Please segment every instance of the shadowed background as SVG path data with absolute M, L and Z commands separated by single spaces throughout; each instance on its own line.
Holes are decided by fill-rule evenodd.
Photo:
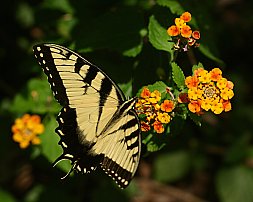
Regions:
M 166 137 L 167 145 L 161 151 L 143 156 L 135 178 L 126 190 L 120 190 L 109 177 L 100 171 L 87 175 L 74 175 L 64 180 L 60 180 L 64 173 L 66 167 L 52 168 L 51 164 L 56 156 L 52 148 L 57 147 L 58 136 L 53 132 L 56 125 L 55 118 L 60 108 L 58 104 L 50 100 L 51 92 L 41 69 L 36 63 L 32 51 L 32 45 L 39 43 L 55 43 L 67 46 L 81 53 L 84 57 L 104 70 L 116 83 L 120 83 L 127 96 L 135 95 L 141 87 L 162 80 L 166 82 L 169 74 L 168 53 L 155 49 L 151 44 L 148 37 L 149 16 L 154 15 L 158 22 L 166 29 L 170 26 L 177 15 L 172 14 L 176 7 L 160 6 L 171 1 L 138 0 L 104 1 L 93 0 L 77 1 L 60 0 L 24 1 L 4 1 L 1 6 L 0 53 L 0 172 L 0 201 L 8 202 L 21 201 L 27 202 L 44 201 L 180 201 L 190 201 L 253 202 L 253 110 L 252 69 L 253 19 L 252 14 L 253 2 L 240 0 L 200 1 L 196 0 L 181 3 L 183 10 L 191 12 L 201 33 L 200 43 L 208 49 L 213 58 L 198 49 L 193 50 L 190 54 L 181 53 L 177 60 L 187 76 L 191 74 L 191 66 L 196 62 L 202 62 L 207 70 L 217 67 L 221 68 L 225 77 L 234 82 L 235 86 L 231 112 L 217 116 L 208 114 L 203 117 L 202 127 L 198 127 L 190 120 L 183 124 L 178 124 L 177 134 L 171 134 Z M 46 145 L 32 146 L 23 151 L 12 139 L 11 127 L 17 117 L 26 113 L 40 114 L 46 127 L 45 136 L 41 135 L 41 140 L 48 143 Z

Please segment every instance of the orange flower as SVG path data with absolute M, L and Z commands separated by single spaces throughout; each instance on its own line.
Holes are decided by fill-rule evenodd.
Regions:
M 194 113 L 199 113 L 201 110 L 201 103 L 198 101 L 193 101 L 189 103 L 188 106 L 189 110 Z
M 42 123 L 41 125 L 41 120 L 39 116 L 37 115 L 32 115 L 26 114 L 21 118 L 16 119 L 14 124 L 12 127 L 13 137 L 12 137 L 14 141 L 19 143 L 20 148 L 22 148 L 23 149 L 28 147 L 30 143 L 35 144 L 40 144 L 41 140 L 36 136 L 44 132 L 44 127 Z
M 184 20 L 185 22 L 189 22 L 191 19 L 191 14 L 188 12 L 184 12 L 180 17 L 180 19 Z
M 225 112 L 230 111 L 232 109 L 231 102 L 228 100 L 224 100 L 222 101 L 223 107 Z
M 195 76 L 188 76 L 187 78 L 186 76 L 185 83 L 188 88 L 197 87 L 197 86 L 199 82 L 198 78 Z
M 153 125 L 154 126 L 154 130 L 158 133 L 163 133 L 164 132 L 164 128 L 162 123 L 158 121 L 155 121 Z
M 200 32 L 198 31 L 193 31 L 192 33 L 192 37 L 197 40 L 200 39 Z
M 219 68 L 215 68 L 210 71 L 211 79 L 211 80 L 216 81 L 220 80 L 222 77 L 222 72 Z
M 141 93 L 141 97 L 144 98 L 149 98 L 151 94 L 151 93 L 148 88 L 144 87 Z
M 183 27 L 182 25 L 181 32 L 182 37 L 187 38 L 189 38 L 191 36 L 192 32 L 191 27 L 187 25 L 184 25 Z
M 161 110 L 167 112 L 171 112 L 173 110 L 174 106 L 174 105 L 173 101 L 169 100 L 165 100 L 161 105 Z
M 234 96 L 233 87 L 233 83 L 226 80 L 228 79 L 222 77 L 222 71 L 218 68 L 213 69 L 209 72 L 203 68 L 199 68 L 194 71 L 193 77 L 187 77 L 185 81 L 188 88 L 188 94 L 189 102 L 188 107 L 191 112 L 200 114 L 203 110 L 207 111 L 211 110 L 213 113 L 218 114 L 222 113 L 222 111 L 227 111 L 231 110 L 231 106 L 230 99 Z M 192 78 L 197 77 L 198 82 L 195 87 L 192 83 Z
M 170 26 L 167 30 L 167 32 L 169 36 L 175 36 L 179 35 L 180 31 L 178 27 L 174 25 Z

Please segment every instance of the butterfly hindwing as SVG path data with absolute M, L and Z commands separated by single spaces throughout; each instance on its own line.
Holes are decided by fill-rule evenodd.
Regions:
M 126 101 L 124 95 L 117 85 L 100 69 L 83 58 L 76 53 L 64 47 L 53 44 L 42 44 L 34 47 L 34 54 L 47 76 L 53 92 L 56 99 L 63 107 L 57 119 L 59 125 L 56 131 L 61 138 L 59 143 L 63 149 L 63 153 L 55 162 L 66 159 L 71 160 L 73 167 L 76 171 L 85 173 L 95 169 L 99 164 L 106 173 L 114 179 L 121 188 L 126 187 L 135 173 L 139 162 L 140 154 L 140 130 L 139 121 L 136 112 L 132 109 L 136 101 L 134 98 Z

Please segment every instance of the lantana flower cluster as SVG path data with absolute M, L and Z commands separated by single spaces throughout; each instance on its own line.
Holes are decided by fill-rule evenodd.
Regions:
M 26 114 L 21 117 L 22 118 L 17 118 L 15 121 L 15 122 L 12 127 L 13 136 L 12 137 L 14 141 L 19 143 L 20 148 L 24 149 L 28 147 L 31 144 L 37 145 L 41 143 L 41 141 L 38 135 L 44 132 L 44 126 L 41 122 L 41 120 L 39 116 L 37 115 L 32 115 Z
M 175 18 L 175 25 L 170 26 L 167 30 L 168 35 L 172 37 L 172 41 L 176 44 L 174 44 L 174 49 L 176 50 L 180 50 L 187 51 L 191 46 L 198 47 L 199 45 L 200 44 L 196 42 L 199 38 L 200 40 L 200 32 L 195 30 L 196 31 L 192 31 L 191 27 L 188 25 L 186 24 L 191 21 L 191 13 L 187 12 L 184 12 L 179 18 Z
M 218 68 L 213 69 L 209 72 L 203 68 L 199 68 L 194 71 L 193 76 L 189 76 L 185 79 L 185 83 L 188 89 L 188 96 L 189 102 L 188 107 L 191 112 L 195 113 L 200 114 L 204 111 L 208 111 L 211 110 L 214 114 L 219 114 L 224 111 L 226 112 L 231 110 L 231 104 L 230 99 L 234 96 L 233 87 L 234 86 L 232 82 L 227 80 L 227 79 L 222 77 L 222 71 Z
M 169 123 L 171 123 L 170 122 L 172 118 L 171 114 L 175 106 L 174 107 L 174 102 L 171 100 L 166 99 L 162 101 L 161 98 L 161 94 L 158 90 L 154 90 L 152 93 L 147 87 L 144 87 L 136 104 L 135 108 L 139 116 L 144 114 L 144 120 L 141 121 L 141 130 L 146 132 L 151 130 L 153 128 L 156 133 L 163 133 L 165 129 L 165 125 Z

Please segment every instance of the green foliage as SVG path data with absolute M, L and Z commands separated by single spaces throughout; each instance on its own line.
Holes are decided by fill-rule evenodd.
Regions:
M 244 166 L 237 166 L 235 167 L 222 169 L 218 172 L 216 180 L 217 187 L 217 191 L 220 197 L 222 202 L 239 202 L 237 201 L 251 202 L 253 199 L 253 194 L 252 190 L 253 184 L 253 173 L 252 169 L 250 169 Z
M 179 89 L 183 89 L 185 85 L 185 77 L 183 72 L 181 68 L 174 62 L 172 64 L 171 62 L 172 70 L 172 77 L 175 83 Z
M 189 170 L 191 163 L 191 158 L 190 154 L 186 151 L 174 151 L 176 152 L 171 152 L 166 154 L 160 155 L 156 160 L 154 165 L 155 179 L 162 182 L 174 182 L 181 179 L 182 178 L 186 175 Z
M 56 159 L 58 157 L 62 154 L 62 148 L 58 146 L 56 148 L 56 146 L 60 140 L 59 136 L 54 132 L 56 127 L 57 127 L 56 118 L 57 117 L 50 115 L 52 116 L 49 116 L 44 119 L 45 130 L 43 134 L 42 136 L 41 134 L 41 142 L 42 140 L 41 147 L 41 152 L 49 161 L 52 164 Z M 61 168 L 63 171 L 67 172 L 71 169 L 69 161 L 61 161 L 61 162 L 57 164 L 57 167 Z
M 157 0 L 158 5 L 163 6 L 169 8 L 172 13 L 174 14 L 181 15 L 184 11 L 184 10 L 179 2 L 175 0 Z
M 195 70 L 199 68 L 204 68 L 203 64 L 200 62 L 196 65 L 193 65 L 192 69 L 192 73 L 194 73 Z
M 172 53 L 172 43 L 167 43 L 171 38 L 167 33 L 165 28 L 162 27 L 155 18 L 156 17 L 152 16 L 149 19 L 149 24 L 148 28 L 149 32 L 149 38 L 150 42 L 153 46 L 154 47 L 158 50 L 163 50 L 169 52 L 171 55 Z
M 80 53 L 85 53 L 85 58 L 102 68 L 120 87 L 127 97 L 139 96 L 144 85 L 151 91 L 158 90 L 162 93 L 162 99 L 173 99 L 170 93 L 174 95 L 176 103 L 179 95 L 186 92 L 184 79 L 199 67 L 211 68 L 220 67 L 223 71 L 235 84 L 235 98 L 232 111 L 218 116 L 207 114 L 203 117 L 189 112 L 186 102 L 178 105 L 173 114 L 173 118 L 162 135 L 153 131 L 142 134 L 142 156 L 141 161 L 145 161 L 153 179 L 165 184 L 169 183 L 179 189 L 184 185 L 206 201 L 235 202 L 239 201 L 248 202 L 253 201 L 253 173 L 252 169 L 253 147 L 252 127 L 253 123 L 252 90 L 252 63 L 250 53 L 252 40 L 250 36 L 252 24 L 247 14 L 251 13 L 253 4 L 245 1 L 232 3 L 216 4 L 211 1 L 204 2 L 167 0 L 147 1 L 130 0 L 118 1 L 79 0 L 75 1 L 65 0 L 46 0 L 42 1 L 3 1 L 3 12 L 7 23 L 2 24 L 1 31 L 3 39 L 0 50 L 0 65 L 2 70 L 0 76 L 0 154 L 0 201 L 12 202 L 61 201 L 129 201 L 145 194 L 138 182 L 146 171 L 144 166 L 139 167 L 137 180 L 134 179 L 126 190 L 120 190 L 98 170 L 90 175 L 75 174 L 61 182 L 60 178 L 71 168 L 69 161 L 62 161 L 53 169 L 52 164 L 63 150 L 58 144 L 60 137 L 54 132 L 57 126 L 56 117 L 61 107 L 54 98 L 48 82 L 41 69 L 35 62 L 32 52 L 32 45 L 40 43 L 56 43 L 70 47 Z M 174 18 L 186 11 L 191 12 L 193 18 L 189 25 L 201 31 L 200 47 L 189 51 L 174 54 L 172 38 L 168 35 L 166 29 L 174 23 Z M 26 113 L 40 115 L 45 131 L 40 135 L 41 145 L 32 145 L 27 149 L 23 150 L 13 142 L 11 128 L 16 119 Z
M 36 79 L 32 79 L 28 81 L 27 85 L 23 90 L 22 92 L 17 94 L 14 98 L 10 109 L 14 114 L 14 112 L 19 113 L 24 113 L 28 112 L 40 114 L 46 113 L 58 113 L 60 108 L 59 109 L 59 104 L 57 103 L 53 97 L 53 95 L 48 83 L 44 78 L 44 80 Z
M 9 193 L 5 191 L 0 189 L 0 197 L 2 201 L 7 202 L 16 202 L 17 200 Z
M 158 136 L 156 133 L 149 133 L 148 135 L 144 133 L 143 136 L 143 138 L 142 143 L 146 145 L 145 146 L 147 150 L 148 154 L 150 152 L 156 152 L 160 150 L 166 146 L 166 142 L 165 144 L 167 137 L 168 136 L 163 134 Z
M 167 86 L 164 82 L 160 81 L 159 81 L 155 82 L 155 83 L 151 85 L 147 85 L 146 87 L 152 92 L 152 91 L 157 90 L 162 93 L 165 93 L 166 91 Z M 137 94 L 139 96 L 142 90 L 141 88 Z

